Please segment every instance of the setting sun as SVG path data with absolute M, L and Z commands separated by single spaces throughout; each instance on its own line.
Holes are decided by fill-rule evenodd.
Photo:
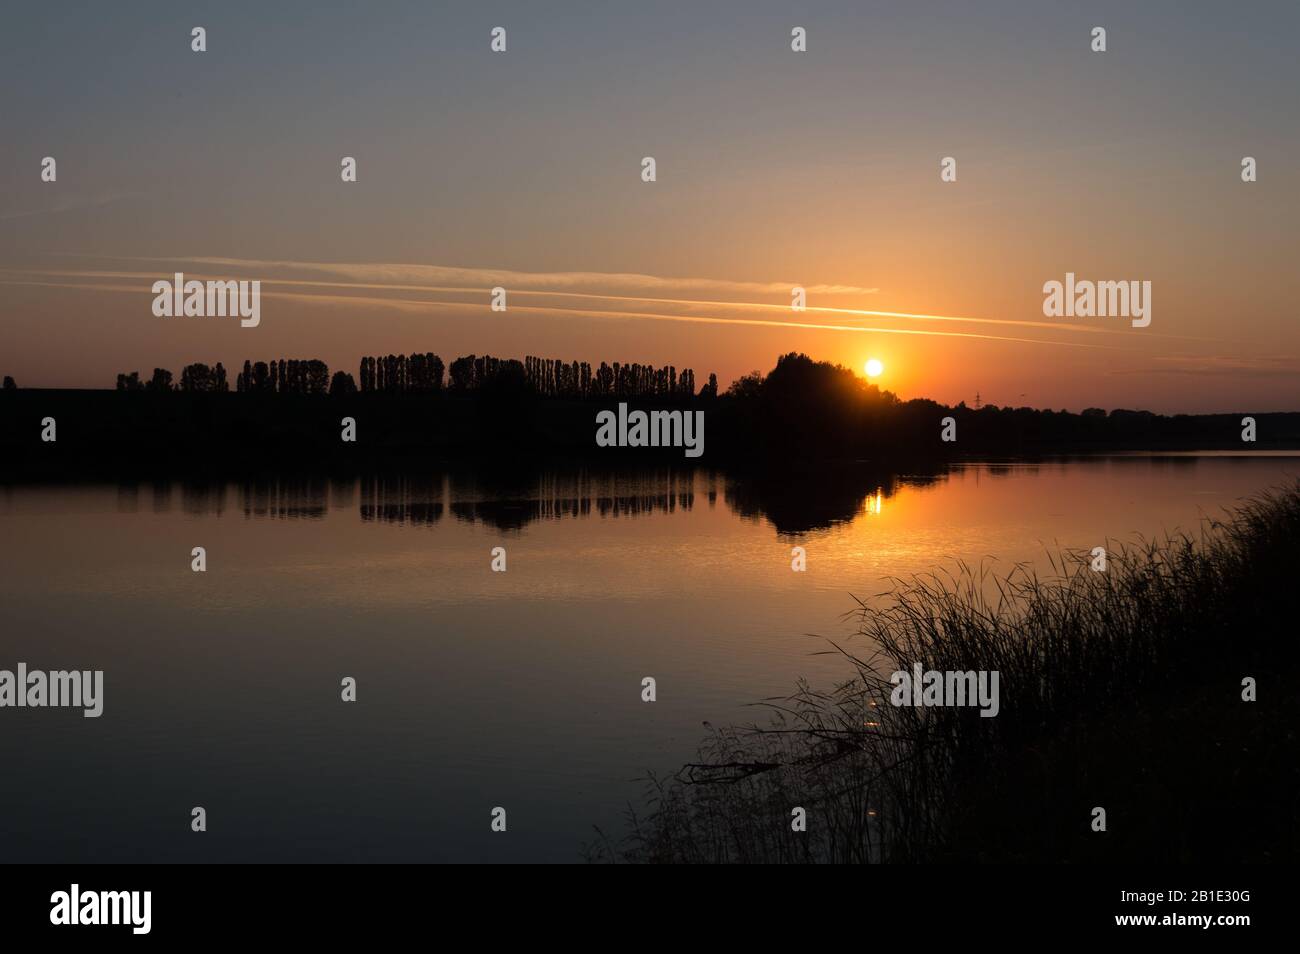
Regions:
M 867 361 L 865 367 L 865 373 L 870 378 L 878 377 L 883 373 L 884 367 L 882 362 L 878 359 L 872 358 Z

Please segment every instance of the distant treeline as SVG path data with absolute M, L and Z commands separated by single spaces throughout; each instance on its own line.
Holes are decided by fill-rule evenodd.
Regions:
M 780 357 L 772 371 L 765 375 L 757 371 L 734 381 L 710 421 L 710 449 L 752 457 L 890 459 L 996 453 L 1083 452 L 1111 449 L 1234 449 L 1293 448 L 1300 444 L 1300 413 L 1239 413 L 1164 416 L 1143 410 L 1088 408 L 1081 412 L 1023 407 L 948 405 L 922 398 L 903 401 L 846 368 L 792 353 Z M 1243 440 L 1243 417 L 1250 415 L 1258 432 L 1255 441 Z
M 696 396 L 694 371 L 688 368 L 679 373 L 674 366 L 654 367 L 649 365 L 602 362 L 597 369 L 587 362 L 572 362 L 528 356 L 523 360 L 471 355 L 453 359 L 444 384 L 444 364 L 436 354 L 428 353 L 362 358 L 360 372 L 361 392 L 435 392 L 447 388 L 453 391 L 493 390 L 531 392 L 544 397 L 567 398 L 584 398 L 596 396 L 615 396 L 639 398 L 691 398 Z M 700 396 L 716 395 L 716 376 L 711 375 Z
M 347 467 L 349 462 L 496 456 L 523 458 L 682 457 L 682 448 L 608 448 L 596 444 L 596 413 L 622 401 L 649 408 L 695 403 L 704 416 L 705 458 L 760 469 L 853 461 L 887 469 L 974 455 L 1025 456 L 1131 450 L 1279 450 L 1300 448 L 1300 413 L 1236 409 L 1234 413 L 1168 416 L 1137 410 L 1089 408 L 1078 413 L 1026 407 L 947 405 L 928 399 L 903 400 L 844 367 L 792 353 L 781 356 L 769 372 L 745 374 L 720 395 L 713 374 L 698 391 L 693 371 L 639 364 L 566 362 L 529 356 L 521 361 L 469 354 L 445 366 L 437 354 L 370 356 L 360 362 L 359 380 L 318 360 L 246 361 L 231 387 L 223 365 L 187 364 L 177 382 L 170 371 L 158 368 L 146 382 L 135 372 L 118 376 L 121 392 L 139 391 L 141 400 L 105 400 L 96 392 L 17 388 L 7 383 L 0 393 L 0 469 L 51 472 L 93 466 L 116 472 L 127 465 L 146 472 L 249 466 Z M 57 420 L 58 443 L 42 441 L 40 423 L 46 416 Z M 356 443 L 339 438 L 345 417 L 357 425 Z
M 351 374 L 337 370 L 331 377 L 327 363 L 320 360 L 281 359 L 255 362 L 246 359 L 235 383 L 235 392 L 311 395 L 345 395 L 359 392 L 416 393 L 491 391 L 557 398 L 619 397 L 626 398 L 681 399 L 717 396 L 717 379 L 712 373 L 697 395 L 694 370 L 629 363 L 602 363 L 596 368 L 586 362 L 572 362 L 528 356 L 522 360 L 472 355 L 456 358 L 448 368 L 437 354 L 430 353 L 404 355 L 368 356 L 361 359 L 359 373 L 360 388 Z M 138 372 L 117 375 L 117 391 L 226 393 L 230 390 L 225 368 L 219 361 L 213 368 L 199 362 L 184 367 L 178 383 L 169 369 L 155 368 L 151 377 L 144 381 Z

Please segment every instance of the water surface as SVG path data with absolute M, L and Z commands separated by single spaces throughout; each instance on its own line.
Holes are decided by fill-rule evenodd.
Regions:
M 817 636 L 843 637 L 853 628 L 843 616 L 894 578 L 980 560 L 1005 569 L 1059 546 L 1081 549 L 1197 524 L 1259 490 L 1296 479 L 1300 458 L 1284 455 L 1128 455 L 1052 462 L 971 463 L 930 474 L 825 473 L 744 481 L 706 470 L 606 472 L 569 469 L 510 476 L 465 471 L 357 479 L 0 487 L 0 669 L 104 669 L 104 715 L 87 720 L 76 710 L 0 708 L 0 861 L 574 860 L 596 825 L 614 834 L 647 769 L 668 774 L 694 755 L 706 723 L 746 722 L 761 715 L 746 704 L 790 692 L 799 677 L 828 686 L 848 673 Z M 208 832 L 190 832 L 191 807 L 207 808 Z M 495 805 L 508 811 L 507 833 L 488 830 Z M 358 702 L 341 702 L 340 679 L 357 679 Z M 807 549 L 807 573 L 790 571 L 793 546 Z M 207 573 L 189 569 L 195 545 L 207 548 Z M 491 573 L 491 549 L 505 547 L 508 571 Z M 644 676 L 657 679 L 658 702 L 640 701 Z

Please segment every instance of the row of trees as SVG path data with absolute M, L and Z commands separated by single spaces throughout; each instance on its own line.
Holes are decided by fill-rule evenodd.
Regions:
M 350 375 L 342 374 L 346 381 L 339 380 L 341 373 L 335 375 L 335 380 L 331 380 L 328 365 L 320 360 L 279 359 L 268 362 L 244 362 L 243 369 L 237 377 L 236 390 L 240 393 L 253 392 L 316 395 L 355 392 L 355 385 Z
M 378 391 L 399 392 L 430 392 L 439 391 L 443 388 L 444 364 L 440 357 L 432 353 L 391 356 L 362 357 L 360 368 L 360 390 L 364 392 Z
M 587 362 L 570 362 L 527 356 L 523 361 L 472 355 L 456 358 L 448 368 L 437 354 L 412 354 L 362 357 L 359 372 L 360 388 L 350 374 L 338 370 L 332 376 L 324 361 L 288 359 L 254 362 L 246 360 L 236 378 L 235 389 L 238 393 L 263 393 L 333 395 L 361 392 L 430 393 L 445 390 L 465 392 L 510 386 L 547 397 L 570 398 L 603 397 L 672 399 L 696 396 L 694 370 L 637 364 L 605 363 L 594 369 Z M 126 391 L 226 393 L 230 390 L 224 366 L 195 363 L 184 367 L 178 384 L 169 370 L 155 367 L 152 377 L 142 381 L 139 372 L 117 375 L 117 390 Z M 698 396 L 717 396 L 716 375 L 711 374 Z
M 360 391 L 411 392 L 436 392 L 445 388 L 455 391 L 471 391 L 505 383 L 521 385 L 545 397 L 578 398 L 605 396 L 640 398 L 688 398 L 696 395 L 694 371 L 688 368 L 679 374 L 674 366 L 655 367 L 641 364 L 603 363 L 595 369 L 587 362 L 571 362 L 528 356 L 523 360 L 471 355 L 455 359 L 448 369 L 437 354 L 371 356 L 361 359 Z M 700 396 L 717 396 L 716 376 L 711 374 Z
M 172 371 L 156 367 L 148 380 L 141 379 L 139 372 L 117 375 L 116 390 L 121 391 L 139 391 L 162 392 L 177 390 L 196 392 L 224 393 L 230 391 L 225 367 L 219 361 L 214 368 L 201 363 L 190 364 L 183 368 L 179 385 L 175 386 Z
M 339 373 L 330 380 L 328 366 L 320 360 L 281 360 L 267 362 L 244 362 L 244 369 L 236 377 L 236 390 L 241 393 L 254 391 L 280 393 L 315 394 L 356 392 L 355 385 L 350 375 Z M 200 362 L 184 366 L 178 383 L 169 369 L 155 368 L 150 378 L 143 380 L 138 372 L 118 373 L 116 387 L 119 391 L 226 393 L 230 390 L 226 368 L 220 362 L 211 367 Z

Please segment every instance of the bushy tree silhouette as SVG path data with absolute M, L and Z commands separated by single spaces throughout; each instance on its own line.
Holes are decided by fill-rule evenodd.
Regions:
M 146 385 L 146 390 L 157 393 L 168 392 L 174 389 L 172 383 L 173 377 L 172 372 L 168 370 L 160 368 L 155 368 L 152 377 Z
M 336 371 L 332 377 L 329 388 L 329 394 L 332 396 L 339 396 L 357 393 L 357 387 L 351 374 L 341 371 Z

